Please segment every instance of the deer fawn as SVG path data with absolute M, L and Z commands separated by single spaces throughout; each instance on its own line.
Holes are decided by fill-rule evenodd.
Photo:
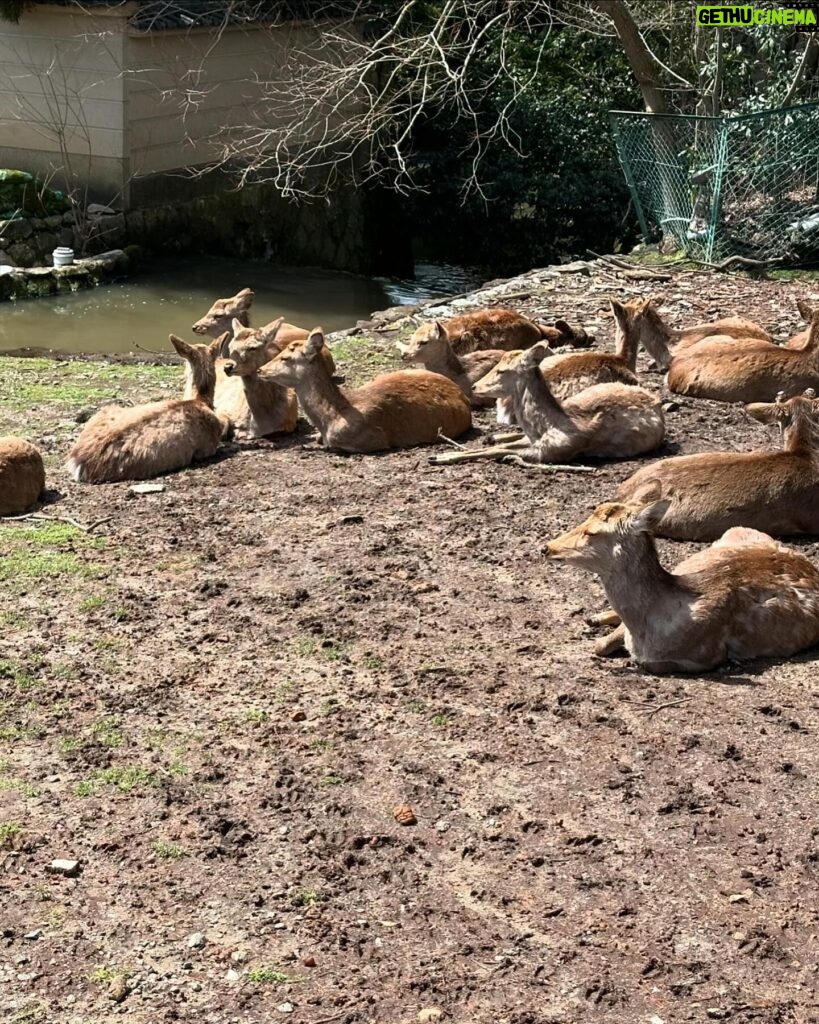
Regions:
M 673 329 L 664 322 L 656 307 L 664 301 L 664 295 L 645 299 L 634 299 L 624 303 L 611 301 L 618 328 L 628 338 L 635 351 L 641 344 L 661 370 L 667 370 L 673 355 L 684 352 L 691 346 L 713 337 L 740 339 L 756 339 L 773 343 L 773 339 L 762 327 L 741 317 L 729 317 L 679 330 Z
M 545 340 L 553 344 L 569 344 L 580 347 L 590 344 L 594 339 L 581 328 L 575 330 L 562 320 L 557 321 L 555 327 L 540 325 L 513 311 L 499 308 L 479 310 L 444 320 L 422 325 L 415 332 L 410 342 L 411 346 L 423 339 L 430 339 L 442 329 L 455 354 L 460 356 L 483 349 L 496 349 L 507 351 L 527 348 L 539 341 Z
M 186 467 L 194 460 L 207 458 L 215 453 L 221 439 L 232 426 L 225 416 L 221 418 L 212 409 L 215 380 L 215 363 L 225 337 L 221 337 L 207 345 L 191 345 L 171 334 L 170 340 L 177 352 L 186 362 L 185 398 L 167 400 L 129 408 L 106 406 L 89 420 L 70 452 L 66 467 L 76 482 L 99 483 L 151 477 Z
M 238 380 L 241 386 L 241 400 L 235 401 L 232 408 L 224 402 L 219 408 L 233 420 L 237 434 L 241 433 L 253 438 L 294 431 L 297 423 L 298 408 L 295 392 L 260 378 L 257 371 L 282 351 L 277 343 L 277 335 L 283 323 L 283 318 L 259 330 L 243 327 L 237 318 L 232 323 L 232 336 L 224 343 L 222 351 L 226 358 L 222 362 L 222 370 L 228 378 Z
M 40 452 L 35 446 L 20 438 L 14 437 L 2 437 L 0 441 L 0 516 L 10 515 L 27 511 L 38 501 L 45 487 L 45 474 L 43 460 Z
M 667 379 L 669 389 L 677 393 L 716 400 L 749 403 L 770 401 L 780 390 L 789 395 L 811 388 L 819 388 L 819 310 L 812 318 L 807 341 L 802 349 L 797 350 L 754 339 L 739 339 L 729 345 L 726 338 L 708 338 L 690 347 L 672 359 Z
M 819 642 L 819 572 L 808 559 L 761 532 L 745 528 L 731 528 L 713 545 L 694 554 L 669 573 L 659 561 L 653 536 L 671 501 L 659 498 L 660 488 L 650 485 L 635 494 L 633 503 L 602 503 L 585 522 L 547 544 L 545 554 L 556 560 L 571 562 L 599 576 L 611 606 L 621 624 L 595 648 L 598 654 L 609 654 L 624 647 L 639 664 L 654 673 L 705 672 L 728 660 L 791 655 Z
M 597 384 L 561 402 L 556 398 L 540 370 L 545 346 L 538 345 L 521 353 L 507 353 L 489 374 L 475 385 L 476 394 L 494 398 L 508 397 L 512 400 L 515 419 L 525 434 L 525 440 L 512 445 L 500 445 L 469 452 L 448 453 L 434 458 L 436 464 L 492 458 L 514 453 L 525 461 L 541 463 L 567 462 L 579 456 L 606 457 L 627 457 L 656 449 L 664 439 L 664 417 L 659 399 L 640 387 L 614 383 Z
M 320 357 L 324 342 L 323 332 L 317 327 L 306 341 L 295 341 L 257 372 L 263 380 L 293 388 L 308 419 L 319 431 L 324 446 L 352 453 L 365 453 L 394 448 L 401 448 L 437 442 L 441 433 L 451 438 L 459 436 L 471 427 L 471 413 L 469 403 L 462 391 L 448 378 L 423 370 L 409 370 L 383 374 L 356 390 L 343 389 L 334 383 L 326 364 Z
M 731 526 L 746 526 L 776 535 L 819 534 L 819 460 L 815 432 L 819 423 L 819 406 L 810 390 L 785 402 L 779 395 L 776 403 L 747 405 L 747 412 L 761 422 L 778 424 L 784 433 L 784 450 L 743 453 L 717 452 L 674 457 L 641 468 L 621 485 L 617 493 L 617 500 L 629 502 L 651 481 L 659 488 L 660 497 L 669 501 L 668 509 L 656 529 L 659 535 L 679 540 L 703 541 L 716 539 Z

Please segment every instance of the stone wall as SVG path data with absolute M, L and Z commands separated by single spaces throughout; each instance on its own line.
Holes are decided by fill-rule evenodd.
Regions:
M 18 218 L 10 220 L 0 220 L 0 265 L 16 267 L 26 267 L 50 265 L 52 261 L 51 255 L 54 248 L 61 245 L 73 246 L 75 237 L 74 222 L 74 214 L 70 211 L 64 214 L 56 214 L 42 218 Z

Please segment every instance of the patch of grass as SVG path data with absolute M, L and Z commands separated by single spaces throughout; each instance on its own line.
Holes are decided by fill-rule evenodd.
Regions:
M 125 970 L 115 966 L 109 967 L 105 966 L 101 966 L 94 969 L 87 979 L 95 984 L 105 985 L 109 985 L 114 981 L 120 978 L 126 978 L 129 973 Z
M 345 657 L 344 645 L 328 640 L 324 640 L 319 649 L 322 656 L 329 661 L 338 661 Z
M 371 670 L 377 670 L 383 667 L 383 660 L 380 656 L 374 655 L 367 655 L 364 659 L 364 666 Z
M 293 641 L 296 652 L 301 656 L 305 657 L 316 653 L 318 649 L 318 645 L 315 639 L 311 637 L 298 637 Z
M 15 791 L 24 797 L 33 798 L 39 796 L 40 792 L 39 788 L 32 784 L 24 781 L 17 780 L 5 775 L 0 775 L 0 792 L 10 792 Z
M 419 713 L 423 712 L 426 706 L 424 701 L 419 699 L 415 699 L 407 702 L 407 709 L 412 712 Z
M 110 651 L 121 650 L 127 646 L 126 642 L 123 638 L 111 635 L 94 638 L 93 645 L 96 649 L 103 651 Z
M 4 849 L 13 847 L 14 841 L 20 834 L 22 830 L 20 825 L 15 822 L 0 822 L 0 849 Z
M 263 709 L 248 709 L 245 713 L 245 720 L 254 724 L 261 724 L 267 721 L 270 717 L 268 712 Z
M 104 606 L 107 600 L 99 594 L 85 599 L 80 603 L 79 610 L 83 613 L 87 613 L 98 609 Z
M 270 983 L 281 984 L 289 982 L 291 979 L 286 973 L 268 966 L 260 966 L 250 969 L 247 973 L 247 980 L 255 984 L 263 984 Z
M 406 368 L 397 350 L 392 342 L 385 344 L 376 342 L 371 338 L 363 337 L 347 338 L 333 343 L 331 347 L 333 356 L 340 368 L 347 378 L 348 385 L 355 385 L 371 379 L 375 374 L 384 372 L 385 370 Z
M 24 628 L 29 625 L 29 621 L 26 616 L 19 612 L 12 610 L 0 611 L 0 625 L 19 628 Z
M 119 718 L 113 717 L 107 717 L 94 724 L 91 729 L 92 734 L 101 745 L 110 748 L 117 748 L 123 745 L 125 738 L 123 732 L 119 729 L 120 723 Z
M 136 789 L 149 788 L 158 785 L 158 778 L 156 774 L 139 765 L 115 767 L 98 770 L 90 779 L 82 780 L 77 786 L 75 791 L 78 796 L 88 796 L 94 794 L 101 786 L 110 785 L 115 787 L 122 792 L 131 792 Z
M 803 280 L 807 283 L 814 284 L 819 278 L 819 269 L 815 268 L 776 268 L 768 271 L 768 276 L 774 280 L 789 281 L 798 281 Z
M 294 904 L 301 906 L 310 907 L 326 901 L 327 897 L 321 890 L 312 890 L 308 889 L 298 892 L 294 897 Z
M 190 774 L 190 768 L 183 762 L 176 760 L 169 763 L 167 767 L 168 773 L 176 777 L 183 777 Z
M 19 690 L 24 691 L 30 690 L 37 685 L 37 680 L 30 670 L 21 662 L 10 659 L 0 659 L 0 680 L 4 679 L 12 682 Z
M 151 846 L 151 848 L 158 858 L 165 860 L 178 860 L 188 856 L 187 851 L 173 843 L 161 841 L 156 841 Z
M 321 779 L 321 785 L 328 786 L 334 786 L 343 785 L 346 781 L 343 776 L 333 773 L 329 773 Z
M 309 744 L 310 748 L 321 751 L 326 751 L 332 748 L 332 742 L 329 740 L 321 738 L 312 739 Z
M 432 717 L 431 721 L 434 726 L 443 728 L 448 725 L 451 720 L 450 716 L 444 713 L 438 713 Z
M 10 1018 L 10 1024 L 41 1024 L 45 1024 L 49 1010 L 48 1005 L 42 1001 L 17 1010 L 13 1017 Z

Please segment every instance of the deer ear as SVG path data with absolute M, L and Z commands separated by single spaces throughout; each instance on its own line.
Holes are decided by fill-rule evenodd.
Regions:
M 666 301 L 666 297 L 665 293 L 658 293 L 651 296 L 645 300 L 645 306 L 648 307 L 653 306 L 655 309 L 663 305 Z
M 214 359 L 221 357 L 227 358 L 229 343 L 231 337 L 230 332 L 225 332 L 211 343 L 208 347 L 212 354 Z
M 254 298 L 254 292 L 249 288 L 244 288 L 236 294 L 235 298 L 242 301 L 244 306 L 250 305 Z
M 435 336 L 436 340 L 442 340 L 448 337 L 446 329 L 444 325 L 441 320 L 435 320 Z
M 632 513 L 628 521 L 628 532 L 644 532 L 653 533 L 660 524 L 671 503 L 671 498 L 658 498 L 646 502 L 643 507 Z M 645 489 L 641 488 L 637 493 L 638 495 Z M 656 486 L 659 492 L 659 484 L 655 481 Z
M 611 310 L 617 320 L 625 320 L 628 316 L 628 311 L 625 305 L 618 300 L 611 297 L 610 302 Z
M 565 320 L 559 319 L 554 322 L 554 327 L 569 338 L 573 338 L 577 335 L 575 331 Z
M 234 317 L 231 322 L 231 329 L 234 336 L 240 331 L 244 329 L 244 326 L 240 320 Z
M 318 355 L 324 345 L 324 334 L 321 327 L 316 327 L 311 332 L 304 346 L 304 352 L 308 359 L 315 359 Z
M 796 301 L 797 308 L 801 316 L 805 321 L 810 322 L 812 318 L 815 307 L 802 298 L 797 298 Z
M 264 327 L 260 332 L 259 339 L 262 344 L 267 345 L 274 341 L 284 321 L 284 317 L 283 316 L 274 322 Z
M 169 334 L 169 340 L 177 352 L 182 358 L 187 359 L 191 358 L 193 351 L 193 346 L 173 334 Z

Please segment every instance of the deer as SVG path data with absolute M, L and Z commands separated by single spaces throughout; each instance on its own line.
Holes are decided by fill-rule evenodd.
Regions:
M 216 300 L 205 315 L 191 326 L 194 334 L 216 338 L 227 332 L 232 336 L 234 320 L 238 320 L 242 327 L 250 327 L 249 310 L 256 294 L 249 288 L 244 288 L 232 296 Z M 282 318 L 279 334 L 279 344 L 281 349 L 292 341 L 306 338 L 309 332 L 299 327 L 285 322 Z
M 659 560 L 653 535 L 672 502 L 652 483 L 635 493 L 633 501 L 603 503 L 580 525 L 547 543 L 544 553 L 547 558 L 576 565 L 599 576 L 614 614 L 606 617 L 606 622 L 620 624 L 594 647 L 597 655 L 609 655 L 624 648 L 639 665 L 655 674 L 708 672 L 725 662 L 761 657 L 786 657 L 819 643 L 819 571 L 808 559 L 762 532 L 744 527 L 729 528 L 714 544 L 684 560 L 669 573 Z
M 574 329 L 562 320 L 556 321 L 555 327 L 548 327 L 534 322 L 514 311 L 497 308 L 479 310 L 447 319 L 420 325 L 413 335 L 409 344 L 413 345 L 443 330 L 455 354 L 460 356 L 480 350 L 493 349 L 507 351 L 527 348 L 533 344 L 545 340 L 553 344 L 569 344 L 579 348 L 595 341 L 581 328 Z
M 803 350 L 808 340 L 810 332 L 810 327 L 798 332 L 784 342 L 784 347 L 797 350 Z M 817 307 L 801 298 L 796 298 L 796 304 L 799 312 L 803 320 L 810 324 L 814 313 Z
M 545 346 L 537 345 L 521 353 L 507 353 L 489 374 L 475 385 L 476 394 L 494 398 L 508 397 L 512 400 L 515 419 L 526 436 L 521 440 L 468 452 L 445 453 L 430 460 L 435 464 L 441 464 L 514 455 L 523 462 L 540 463 L 568 462 L 580 456 L 600 458 L 625 458 L 656 449 L 664 440 L 665 426 L 660 399 L 642 388 L 617 382 L 594 385 L 563 401 L 556 397 L 540 371 Z
M 668 369 L 667 383 L 670 390 L 676 393 L 721 401 L 749 403 L 768 402 L 781 390 L 790 395 L 812 388 L 819 388 L 819 310 L 813 315 L 807 341 L 802 349 L 798 350 L 755 339 L 738 339 L 729 344 L 724 337 L 707 338 L 674 357 Z
M 635 349 L 641 344 L 661 370 L 667 370 L 673 355 L 680 354 L 703 340 L 712 338 L 745 340 L 752 339 L 773 343 L 773 339 L 764 328 L 745 318 L 732 316 L 678 330 L 667 325 L 660 315 L 656 307 L 666 300 L 663 295 L 642 299 L 633 299 L 623 303 L 616 300 L 610 300 L 619 330 L 623 331 Z
M 2 437 L 0 441 L 0 516 L 12 515 L 28 511 L 38 502 L 45 487 L 45 475 L 43 459 L 39 449 L 24 439 L 15 437 Z
M 748 404 L 745 411 L 758 422 L 778 425 L 783 434 L 783 448 L 777 451 L 715 452 L 674 457 L 643 467 L 622 483 L 616 495 L 618 501 L 629 502 L 651 481 L 659 488 L 660 497 L 669 501 L 668 509 L 656 528 L 657 535 L 677 540 L 713 541 L 731 527 L 742 526 L 779 536 L 819 533 L 819 456 L 815 432 L 819 426 L 819 408 L 814 391 L 809 389 L 804 394 L 787 400 L 780 393 L 774 403 Z
M 441 441 L 441 434 L 453 440 L 471 428 L 471 410 L 468 400 L 459 387 L 446 377 L 420 369 L 406 370 L 383 374 L 357 389 L 345 389 L 335 383 L 327 366 L 320 356 L 324 343 L 322 328 L 315 328 L 306 340 L 294 342 L 257 372 L 263 380 L 294 389 L 307 418 L 318 431 L 325 447 L 351 453 L 369 453 L 389 449 L 412 447 Z
M 237 435 L 241 432 L 252 438 L 292 432 L 296 429 L 298 410 L 297 399 L 293 390 L 260 378 L 257 371 L 282 351 L 277 343 L 277 335 L 284 322 L 283 318 L 259 330 L 243 326 L 237 318 L 231 322 L 232 334 L 223 345 L 222 369 L 228 378 L 238 380 L 241 387 L 241 400 L 236 402 L 234 409 L 225 409 L 229 416 L 233 410 Z
M 76 482 L 97 483 L 144 479 L 187 467 L 194 461 L 208 458 L 215 453 L 222 438 L 230 436 L 232 425 L 228 419 L 214 412 L 215 363 L 225 339 L 224 335 L 207 345 L 191 345 L 171 334 L 168 339 L 187 365 L 184 398 L 159 401 L 128 408 L 113 405 L 105 406 L 88 421 L 69 454 L 66 468 Z

